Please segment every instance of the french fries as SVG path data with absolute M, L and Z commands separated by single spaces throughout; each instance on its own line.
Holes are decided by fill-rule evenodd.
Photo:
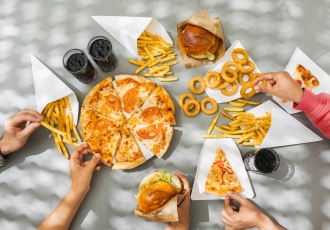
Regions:
M 225 107 L 224 110 L 220 111 L 223 115 L 231 120 L 228 124 L 217 126 L 216 123 L 217 119 L 214 118 L 215 122 L 212 122 L 207 131 L 206 135 L 202 135 L 203 138 L 230 138 L 237 139 L 236 142 L 237 144 L 241 144 L 245 146 L 257 146 L 261 144 L 269 129 L 271 125 L 271 113 L 268 112 L 263 116 L 256 117 L 253 113 L 244 112 L 243 104 L 246 105 L 246 104 L 257 105 L 261 102 L 255 102 L 246 100 L 238 99 L 237 102 L 229 102 L 229 104 L 237 108 L 229 108 Z M 220 133 L 221 134 L 211 134 L 212 129 Z M 234 112 L 236 113 L 230 114 L 226 113 L 226 111 Z
M 136 75 L 148 67 L 149 67 L 149 72 L 144 74 L 145 77 L 157 77 L 159 81 L 166 82 L 178 81 L 178 77 L 166 77 L 172 75 L 172 71 L 170 70 L 170 66 L 177 64 L 176 56 L 175 52 L 170 48 L 173 48 L 173 45 L 165 41 L 161 36 L 152 34 L 146 30 L 142 32 L 142 33 L 138 39 L 137 42 L 138 51 L 139 55 L 143 56 L 142 59 L 135 60 L 131 59 L 128 59 L 129 62 L 135 65 L 139 66 L 134 73 Z M 156 66 L 159 64 L 161 66 Z
M 77 141 L 81 142 L 82 141 L 75 124 L 73 122 L 73 118 L 72 109 L 67 96 L 65 97 L 47 104 L 42 112 L 43 118 L 44 116 L 44 121 L 40 122 L 44 127 L 50 130 L 54 139 L 57 148 L 60 154 L 64 154 L 64 156 L 68 159 L 70 158 L 69 154 L 64 143 L 76 146 L 81 145 Z

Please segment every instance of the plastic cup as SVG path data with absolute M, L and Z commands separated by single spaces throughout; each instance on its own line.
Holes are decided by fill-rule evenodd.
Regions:
M 280 160 L 278 155 L 273 149 L 267 148 L 262 148 L 262 149 L 250 151 L 243 156 L 243 160 L 246 170 L 262 174 L 267 174 L 275 172 L 278 168 L 280 163 Z
M 87 49 L 89 54 L 100 69 L 101 71 L 106 72 L 110 72 L 114 70 L 117 67 L 118 63 L 116 56 L 113 49 L 111 41 L 105 37 L 101 36 L 98 36 L 93 38 L 88 42 Z
M 66 53 L 65 54 L 63 58 L 63 65 L 65 69 L 69 72 L 81 82 L 85 84 L 91 83 L 91 82 L 96 78 L 97 74 L 95 69 L 87 57 L 87 56 L 84 51 L 77 49 L 73 49 L 71 50 L 70 50 Z

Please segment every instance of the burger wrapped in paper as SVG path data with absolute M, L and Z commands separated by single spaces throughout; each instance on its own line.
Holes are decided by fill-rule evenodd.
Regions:
M 206 9 L 204 9 L 189 18 L 183 21 L 177 25 L 178 36 L 177 39 L 181 57 L 183 65 L 187 68 L 191 68 L 210 64 L 214 63 L 224 56 L 225 50 L 224 38 L 221 23 L 219 18 L 211 18 Z
M 163 222 L 167 222 L 178 221 L 177 207 L 183 200 L 186 193 L 183 189 L 183 185 L 180 179 L 176 175 L 167 173 L 166 169 L 162 171 L 156 171 L 150 174 L 144 178 L 140 184 L 139 188 L 139 192 L 136 197 L 138 205 L 135 211 L 135 215 L 153 221 Z
M 211 61 L 215 60 L 215 52 L 218 48 L 220 38 L 215 35 L 207 30 L 197 26 L 190 24 L 189 23 L 178 37 L 178 45 L 180 50 L 185 53 L 197 59 L 202 59 L 206 58 Z

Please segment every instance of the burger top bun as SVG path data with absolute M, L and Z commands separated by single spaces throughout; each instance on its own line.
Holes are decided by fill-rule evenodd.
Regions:
M 190 24 L 189 23 L 178 37 L 178 45 L 180 50 L 187 54 L 197 58 L 205 58 L 209 56 L 207 53 L 208 52 L 211 54 L 215 52 L 217 50 L 219 43 L 219 38 L 217 37 L 212 33 L 202 28 Z M 213 58 L 214 60 L 214 56 L 213 54 Z
M 151 174 L 145 177 L 140 184 L 139 191 L 137 198 L 138 204 L 143 213 L 148 213 L 163 206 L 165 204 L 171 199 L 182 191 L 182 185 L 180 180 L 176 175 L 170 174 L 165 171 L 160 172 L 156 171 Z

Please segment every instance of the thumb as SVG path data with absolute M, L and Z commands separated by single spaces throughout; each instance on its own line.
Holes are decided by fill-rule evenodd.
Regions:
M 34 122 L 31 123 L 24 128 L 20 133 L 20 135 L 27 137 L 29 137 L 40 125 L 40 123 L 32 123 Z
M 229 197 L 235 200 L 241 204 L 242 205 L 246 203 L 247 199 L 243 197 L 239 194 L 235 192 L 228 191 L 227 193 Z
M 99 162 L 100 158 L 100 154 L 99 153 L 95 153 L 92 158 L 89 162 L 87 166 L 86 166 L 92 173 L 93 171 Z
M 254 87 L 254 91 L 255 89 L 256 91 L 266 93 L 274 95 L 273 94 L 273 87 L 265 85 L 257 85 Z

